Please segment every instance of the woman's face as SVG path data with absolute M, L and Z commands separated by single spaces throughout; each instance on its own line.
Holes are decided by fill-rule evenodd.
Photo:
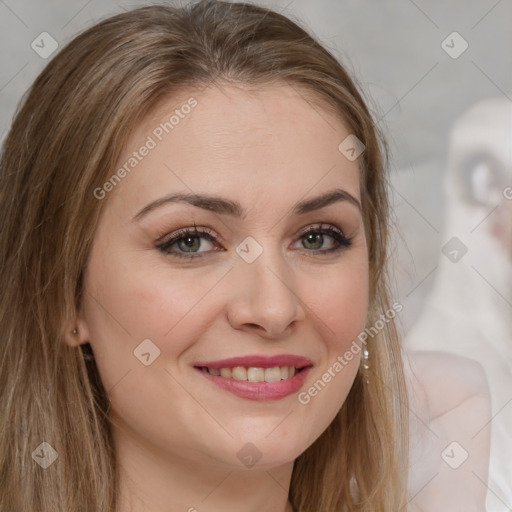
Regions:
M 342 147 L 348 159 L 338 147 L 350 134 L 350 130 L 331 114 L 309 102 L 294 89 L 286 85 L 265 88 L 255 93 L 231 85 L 221 90 L 213 87 L 164 103 L 135 130 L 109 185 L 95 192 L 100 201 L 107 201 L 94 239 L 86 271 L 84 300 L 79 322 L 80 342 L 90 341 L 102 381 L 111 401 L 111 416 L 118 442 L 147 450 L 161 458 L 207 464 L 269 468 L 293 461 L 328 427 L 345 400 L 359 367 L 358 335 L 364 327 L 368 302 L 368 257 L 360 204 L 359 169 L 348 139 Z

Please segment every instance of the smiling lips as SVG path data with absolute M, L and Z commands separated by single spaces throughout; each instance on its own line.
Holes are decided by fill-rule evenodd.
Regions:
M 262 356 L 254 356 L 240 357 L 211 362 L 202 362 L 194 365 L 206 378 L 221 388 L 243 398 L 255 400 L 273 400 L 282 398 L 298 391 L 303 384 L 307 374 L 313 365 L 309 359 L 300 356 L 286 355 L 279 355 L 270 357 Z

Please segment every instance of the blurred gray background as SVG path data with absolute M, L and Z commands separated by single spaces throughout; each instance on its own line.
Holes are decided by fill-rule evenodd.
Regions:
M 512 233 L 512 199 L 500 193 L 512 184 L 512 5 L 510 0 L 451 1 L 401 0 L 264 0 L 256 3 L 281 11 L 313 32 L 354 74 L 390 144 L 392 157 L 390 171 L 396 220 L 394 297 L 405 305 L 399 319 L 409 347 L 419 349 L 443 349 L 474 358 L 486 367 L 494 394 L 493 411 L 501 430 L 494 433 L 493 458 L 504 452 L 503 464 L 497 463 L 490 476 L 489 511 L 512 510 L 512 462 L 512 430 L 512 282 L 511 275 L 512 249 L 503 233 L 504 210 L 511 214 L 504 230 Z M 48 61 L 33 50 L 30 44 L 45 31 L 62 46 L 79 32 L 105 17 L 150 2 L 82 0 L 0 0 L 0 138 L 4 137 L 21 96 Z

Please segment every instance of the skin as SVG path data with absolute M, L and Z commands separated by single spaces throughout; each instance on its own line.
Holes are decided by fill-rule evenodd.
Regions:
M 288 493 L 294 460 L 322 434 L 340 409 L 352 385 L 360 363 L 358 353 L 307 405 L 299 404 L 296 393 L 277 400 L 259 401 L 244 399 L 218 388 L 193 367 L 194 363 L 236 356 L 290 354 L 308 357 L 314 364 L 301 390 L 307 390 L 348 349 L 365 326 L 368 303 L 368 269 L 367 248 L 361 211 L 347 200 L 301 215 L 289 215 L 294 204 L 340 187 L 360 201 L 358 161 L 349 161 L 337 147 L 351 132 L 339 118 L 305 100 L 304 96 L 286 85 L 266 86 L 255 91 L 231 85 L 221 88 L 211 87 L 193 94 L 199 103 L 102 201 L 107 201 L 93 243 L 84 278 L 85 292 L 73 344 L 91 342 L 101 378 L 112 404 L 110 410 L 120 478 L 120 512 L 216 511 L 248 511 L 289 512 Z M 242 219 L 181 203 L 167 203 L 134 222 L 133 217 L 150 202 L 175 192 L 211 194 L 238 201 L 247 212 Z M 192 261 L 167 254 L 156 248 L 158 239 L 194 225 L 210 228 L 217 241 L 200 238 L 202 256 Z M 158 125 L 193 95 L 168 99 L 136 128 L 119 163 L 120 167 Z M 300 232 L 303 227 L 334 226 L 352 239 L 351 246 L 329 254 L 320 254 L 338 243 L 329 234 L 309 245 Z M 248 235 L 254 238 L 264 251 L 254 262 L 246 263 L 235 250 Z M 147 367 L 133 353 L 145 338 L 152 341 L 161 354 Z M 262 456 L 252 468 L 241 463 L 236 453 L 250 441 Z M 185 252 L 184 243 L 170 250 Z
M 440 510 L 449 510 L 453 512 L 480 512 L 485 510 L 489 464 L 491 415 L 490 393 L 484 369 L 477 361 L 444 352 L 430 351 L 410 351 L 405 355 L 404 364 L 410 397 L 410 419 L 411 439 L 409 492 L 411 497 L 410 512 L 436 512 Z

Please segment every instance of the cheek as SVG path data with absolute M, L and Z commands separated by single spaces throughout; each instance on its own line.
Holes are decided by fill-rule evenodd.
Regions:
M 126 254 L 118 257 L 106 248 L 103 254 L 111 254 L 109 261 L 91 256 L 91 278 L 86 283 L 85 309 L 91 341 L 99 367 L 103 367 L 107 385 L 117 378 L 119 373 L 141 364 L 133 355 L 143 340 L 150 339 L 162 354 L 176 359 L 204 330 L 209 320 L 204 304 L 209 301 L 204 299 L 224 273 L 223 269 L 204 271 L 171 269 L 164 264 L 141 262 L 137 254 Z
M 317 329 L 321 329 L 322 336 L 330 350 L 344 351 L 346 346 L 364 329 L 367 315 L 369 298 L 368 289 L 368 270 L 367 261 L 364 254 L 360 254 L 359 259 L 356 254 L 351 260 L 347 260 L 346 264 L 337 266 L 333 271 L 324 275 L 322 279 L 317 281 L 312 278 L 308 278 L 307 295 L 305 290 L 304 301 L 313 314 L 312 318 L 317 320 Z
M 368 274 L 367 261 L 362 254 L 361 259 L 338 268 L 336 272 L 322 282 L 311 280 L 308 295 L 314 299 L 305 302 L 310 310 L 310 317 L 314 319 L 316 334 L 323 342 L 322 364 L 315 369 L 302 392 L 298 396 L 298 403 L 307 409 L 310 416 L 318 418 L 311 441 L 322 432 L 332 421 L 342 406 L 351 388 L 359 368 L 361 353 L 361 343 L 358 337 L 365 328 L 368 306 Z
M 359 279 L 352 275 L 345 279 L 341 278 L 330 285 L 322 298 L 323 303 L 319 309 L 318 314 L 322 314 L 333 331 L 332 335 L 336 336 L 341 342 L 347 338 L 358 334 L 364 327 L 368 306 L 368 294 L 367 281 L 363 276 Z
M 207 328 L 211 317 L 211 302 L 204 298 L 226 271 L 220 270 L 200 273 L 172 270 L 159 264 L 128 264 L 127 260 L 113 258 L 107 263 L 93 257 L 91 261 L 91 279 L 86 281 L 85 313 L 95 358 L 104 388 L 112 401 L 112 413 L 131 425 L 144 435 L 151 431 L 156 439 L 160 437 L 171 422 L 177 429 L 184 425 L 204 422 L 202 411 L 174 379 L 176 364 L 182 354 L 193 345 Z M 141 358 L 143 353 L 149 353 L 150 364 L 146 366 Z M 187 439 L 187 430 L 176 430 L 176 435 Z M 175 423 L 168 419 L 174 415 L 182 420 Z M 151 425 L 140 419 L 153 417 Z M 164 404 L 173 404 L 173 408 L 166 411 Z M 161 411 L 161 416 L 155 417 L 155 410 Z

